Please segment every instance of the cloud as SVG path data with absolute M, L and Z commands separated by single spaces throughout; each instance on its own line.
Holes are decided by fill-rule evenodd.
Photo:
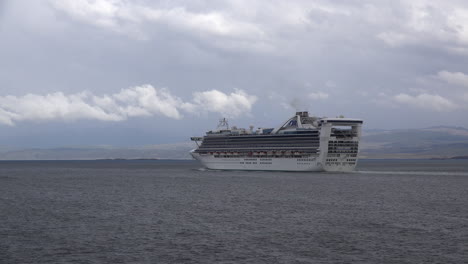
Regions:
M 412 36 L 408 35 L 398 32 L 381 32 L 376 36 L 390 46 L 395 47 L 401 46 L 407 44 L 411 44 L 415 43 L 415 39 L 412 38 Z
M 321 92 L 311 92 L 313 93 L 309 93 L 308 97 L 314 100 L 320 100 L 327 99 L 329 96 L 329 94 Z
M 158 25 L 199 38 L 210 38 L 218 41 L 209 41 L 210 44 L 219 46 L 227 49 L 233 46 L 240 48 L 252 48 L 257 50 L 270 49 L 266 34 L 257 24 L 247 21 L 235 18 L 226 12 L 218 10 L 194 11 L 188 10 L 185 6 L 163 7 L 157 7 L 120 0 L 50 0 L 53 7 L 57 10 L 64 12 L 75 20 L 119 33 L 135 36 L 143 39 L 148 38 L 148 32 L 145 32 L 145 24 L 154 29 L 154 25 Z
M 338 85 L 334 82 L 330 80 L 329 80 L 325 82 L 325 86 L 329 88 L 336 88 L 337 86 Z
M 251 109 L 256 100 L 255 96 L 249 95 L 241 90 L 228 94 L 215 90 L 194 93 L 193 102 L 185 102 L 181 99 L 171 94 L 169 90 L 162 88 L 156 88 L 150 85 L 143 85 L 124 89 L 115 94 L 98 96 L 85 92 L 67 95 L 61 92 L 52 93 L 45 95 L 28 94 L 23 96 L 0 96 L 0 124 L 12 125 L 20 121 L 33 121 L 58 120 L 71 121 L 81 119 L 85 119 L 105 121 L 122 121 L 132 117 L 151 116 L 157 115 L 175 119 L 183 118 L 181 111 L 189 112 L 198 111 L 214 112 L 233 117 L 248 113 Z
M 394 101 L 401 104 L 405 104 L 414 107 L 441 112 L 446 112 L 455 110 L 459 108 L 459 106 L 451 101 L 445 98 L 438 95 L 434 95 L 423 93 L 416 96 L 412 96 L 407 94 L 402 93 L 393 97 Z
M 390 46 L 397 47 L 412 45 L 431 47 L 444 50 L 453 53 L 468 55 L 468 50 L 466 46 L 468 43 L 468 6 L 460 1 L 456 3 L 449 1 L 409 1 L 400 3 L 395 10 L 399 10 L 399 12 L 395 12 L 393 16 L 383 16 L 387 21 L 382 31 L 376 34 L 377 38 L 383 41 Z
M 186 109 L 200 111 L 204 111 L 215 112 L 220 113 L 226 116 L 231 116 L 233 117 L 238 116 L 246 112 L 250 112 L 252 106 L 257 100 L 256 96 L 248 95 L 243 90 L 238 90 L 228 95 L 216 90 L 210 90 L 212 91 L 198 92 L 194 93 L 193 103 L 186 106 Z
M 461 72 L 455 72 L 441 71 L 437 73 L 437 78 L 446 82 L 450 84 L 453 84 L 468 87 L 468 75 L 465 74 Z
M 208 45 L 223 49 L 266 51 L 283 51 L 288 47 L 293 49 L 305 41 L 309 44 L 314 43 L 333 43 L 337 40 L 345 41 L 349 44 L 355 43 L 364 38 L 367 42 L 377 39 L 389 46 L 400 47 L 411 45 L 427 46 L 453 53 L 468 55 L 468 5 L 462 2 L 442 1 L 393 1 L 377 4 L 373 1 L 342 1 L 338 2 L 293 0 L 285 2 L 255 1 L 218 1 L 214 3 L 207 1 L 185 1 L 166 4 L 156 1 L 98 0 L 49 0 L 53 8 L 66 14 L 75 20 L 119 33 L 136 36 L 140 38 L 148 38 L 158 25 L 164 28 L 197 38 Z
M 324 0 L 256 1 L 236 0 L 206 1 L 90 0 L 55 0 L 37 1 L 15 0 L 6 5 L 3 28 L 0 80 L 0 96 L 33 94 L 46 96 L 49 91 L 62 91 L 66 97 L 86 89 L 93 91 L 93 96 L 82 100 L 96 111 L 103 111 L 101 119 L 118 119 L 149 115 L 171 116 L 181 118 L 189 113 L 212 110 L 223 111 L 217 104 L 223 97 L 217 96 L 206 98 L 201 94 L 210 87 L 241 87 L 247 94 L 267 97 L 272 92 L 278 93 L 276 98 L 255 103 L 256 109 L 268 116 L 280 116 L 286 107 L 292 112 L 289 102 L 297 94 L 304 102 L 299 110 L 318 102 L 328 102 L 320 105 L 320 110 L 325 116 L 349 101 L 360 101 L 365 94 L 368 102 L 379 102 L 349 105 L 349 111 L 360 113 L 375 126 L 405 126 L 399 122 L 385 123 L 378 116 L 399 116 L 400 111 L 388 111 L 387 104 L 408 111 L 414 111 L 419 123 L 435 121 L 422 111 L 409 107 L 393 98 L 401 93 L 422 100 L 418 95 L 439 95 L 460 109 L 437 117 L 448 123 L 463 120 L 464 101 L 463 76 L 468 74 L 464 68 L 466 57 L 455 55 L 451 51 L 468 49 L 468 1 L 453 0 L 441 1 L 430 0 L 402 1 L 330 1 Z M 175 103 L 168 96 L 159 104 L 166 114 L 158 113 L 149 106 L 140 106 L 136 99 L 125 102 L 113 97 L 112 87 L 127 87 L 132 84 L 153 83 L 156 78 L 159 83 L 178 89 L 168 91 Z M 1 122 L 20 122 L 12 117 L 16 111 L 3 109 Z M 200 92 L 197 101 L 206 103 L 206 108 L 194 102 L 193 90 Z M 44 33 L 44 28 L 60 25 L 59 29 Z M 237 91 L 222 88 L 226 97 Z M 156 98 L 163 98 L 161 89 L 157 89 Z M 135 92 L 135 98 L 148 96 Z M 44 11 L 38 13 L 36 6 L 41 6 Z M 386 92 L 381 98 L 376 96 L 380 92 Z M 436 109 L 428 103 L 426 109 Z M 235 107 L 231 107 L 230 113 L 236 113 Z M 272 48 L 274 52 L 257 52 L 268 50 Z

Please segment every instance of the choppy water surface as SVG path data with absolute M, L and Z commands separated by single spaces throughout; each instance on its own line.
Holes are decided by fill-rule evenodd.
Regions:
M 0 263 L 437 263 L 465 263 L 468 259 L 468 161 L 361 161 L 357 173 L 307 173 L 218 171 L 202 170 L 196 162 L 180 161 L 86 161 L 0 162 Z

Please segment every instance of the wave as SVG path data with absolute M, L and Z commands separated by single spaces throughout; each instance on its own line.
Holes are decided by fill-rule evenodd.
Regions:
M 437 171 L 372 171 L 362 170 L 358 170 L 351 173 L 364 174 L 382 174 L 403 175 L 423 175 L 442 176 L 468 176 L 468 172 L 457 172 Z

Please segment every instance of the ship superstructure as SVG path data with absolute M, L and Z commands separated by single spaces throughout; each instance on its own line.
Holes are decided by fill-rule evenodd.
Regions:
M 321 118 L 309 116 L 308 112 L 296 112 L 296 114 L 280 126 L 276 128 L 259 128 L 254 130 L 252 125 L 249 129 L 230 127 L 226 119 L 222 119 L 216 130 L 208 131 L 204 137 L 192 137 L 191 139 L 197 142 L 198 148 L 191 151 L 191 155 L 209 169 L 236 170 L 270 170 L 293 171 L 353 171 L 357 163 L 361 132 L 362 120 L 346 118 Z

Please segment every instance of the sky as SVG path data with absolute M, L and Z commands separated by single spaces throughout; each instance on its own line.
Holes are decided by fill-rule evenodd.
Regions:
M 108 145 L 129 146 L 182 142 L 216 127 L 219 118 L 227 116 L 231 125 L 275 127 L 298 111 L 308 110 L 312 115 L 333 117 L 341 115 L 365 120 L 365 128 L 400 129 L 436 126 L 468 126 L 468 2 L 460 0 L 429 1 L 359 0 L 311 1 L 305 0 L 271 1 L 224 0 L 215 1 L 193 0 L 154 1 L 140 0 L 0 0 L 0 148 Z

